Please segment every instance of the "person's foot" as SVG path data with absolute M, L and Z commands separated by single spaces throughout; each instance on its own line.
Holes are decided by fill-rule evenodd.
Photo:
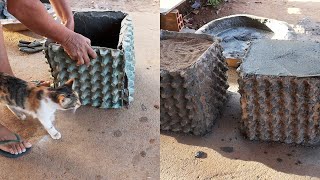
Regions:
M 20 154 L 26 151 L 26 149 L 31 147 L 33 145 L 27 141 L 22 139 L 20 143 L 12 143 L 1 145 L 0 144 L 0 149 L 6 152 L 13 154 Z M 0 142 L 6 140 L 15 140 L 17 139 L 15 135 L 9 130 L 5 127 L 1 125 L 0 126 Z

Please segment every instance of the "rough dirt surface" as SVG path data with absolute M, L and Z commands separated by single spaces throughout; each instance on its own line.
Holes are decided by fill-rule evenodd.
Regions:
M 208 40 L 202 39 L 189 38 L 185 38 L 183 39 L 171 39 L 161 40 L 160 45 L 160 65 L 161 69 L 167 70 L 171 72 L 186 68 L 195 62 L 196 62 L 199 57 L 211 46 L 213 42 Z
M 285 21 L 291 24 L 297 24 L 298 20 L 302 20 L 303 18 L 308 17 L 314 21 L 318 20 L 318 15 L 317 10 L 319 1 L 315 0 L 310 1 L 304 0 L 274 0 L 270 1 L 254 0 L 228 0 L 214 8 L 210 6 L 205 6 L 205 0 L 200 0 L 202 1 L 202 5 L 201 9 L 195 11 L 190 7 L 193 3 L 194 0 L 185 3 L 178 7 L 180 11 L 184 16 L 185 22 L 188 28 L 197 29 L 214 19 L 234 14 L 252 14 L 258 16 L 263 16 L 269 18 Z
M 15 118 L 10 111 L 0 106 L 0 122 L 12 130 L 33 143 L 33 148 L 30 154 L 14 160 L 5 158 L 0 156 L 0 179 L 122 179 L 159 179 L 159 133 L 160 111 L 153 106 L 159 106 L 159 76 L 160 58 L 159 6 L 159 1 L 150 0 L 139 3 L 135 1 L 106 1 L 99 1 L 99 5 L 104 9 L 111 7 L 113 11 L 120 8 L 131 14 L 134 24 L 136 61 L 136 87 L 135 100 L 129 109 L 109 110 L 98 109 L 91 107 L 82 107 L 74 114 L 70 112 L 57 112 L 55 127 L 62 133 L 62 140 L 52 140 L 38 121 L 30 118 L 25 121 L 20 121 Z M 43 53 L 29 55 L 19 51 L 17 46 L 19 39 L 30 40 L 40 37 L 28 32 L 17 33 L 5 32 L 5 43 L 13 70 L 17 77 L 27 80 L 49 80 L 50 75 L 49 68 Z M 91 0 L 85 0 L 77 1 L 70 1 L 73 8 L 92 8 Z M 143 116 L 145 121 L 140 120 Z
M 160 138 L 161 142 L 161 148 L 160 152 L 161 162 L 161 179 L 250 179 L 320 179 L 320 147 L 309 147 L 292 145 L 277 143 L 271 143 L 251 141 L 243 138 L 239 131 L 239 125 L 241 109 L 239 100 L 238 85 L 237 81 L 238 76 L 234 68 L 230 68 L 228 74 L 230 97 L 221 118 L 217 120 L 211 134 L 201 137 L 190 136 L 174 133 L 162 133 Z M 303 35 L 300 39 L 314 40 L 319 39 L 319 27 L 320 17 L 318 11 L 320 8 L 320 1 L 288 0 L 256 1 L 258 0 L 229 0 L 229 2 L 222 6 L 218 14 L 219 17 L 234 14 L 244 13 L 286 21 L 299 30 L 309 36 Z M 202 151 L 206 153 L 208 157 L 201 159 L 195 158 L 195 152 Z M 298 12 L 298 14 L 292 14 L 292 8 Z M 213 19 L 210 14 L 206 14 L 207 18 Z

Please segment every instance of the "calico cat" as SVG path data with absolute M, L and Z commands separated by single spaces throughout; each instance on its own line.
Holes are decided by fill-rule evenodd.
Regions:
M 54 114 L 56 110 L 66 110 L 73 109 L 74 111 L 81 106 L 78 94 L 72 90 L 73 79 L 71 79 L 61 86 L 57 88 L 53 88 L 41 86 L 36 86 L 35 84 L 27 82 L 18 78 L 8 75 L 4 73 L 0 73 L 0 104 L 5 104 L 19 119 L 24 120 L 26 119 L 26 114 L 30 115 L 34 118 L 38 118 L 41 123 L 53 139 L 61 139 L 61 134 L 55 128 L 52 123 L 55 119 Z

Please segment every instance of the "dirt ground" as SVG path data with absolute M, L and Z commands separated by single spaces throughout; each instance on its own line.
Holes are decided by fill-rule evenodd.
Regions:
M 135 99 L 130 109 L 106 110 L 89 107 L 81 107 L 74 116 L 71 112 L 57 112 L 56 127 L 62 134 L 62 140 L 52 140 L 37 120 L 29 119 L 23 122 L 19 121 L 4 107 L 0 107 L 0 122 L 33 143 L 33 149 L 29 154 L 18 159 L 8 159 L 0 156 L 0 179 L 120 179 L 159 179 L 159 110 L 153 106 L 159 105 L 159 82 L 160 52 L 159 47 L 153 44 L 160 44 L 159 35 L 159 0 L 151 0 L 142 2 L 122 0 L 118 1 L 98 1 L 98 9 L 124 10 L 131 15 L 134 23 L 136 62 L 136 82 Z M 43 53 L 28 55 L 18 51 L 17 43 L 20 39 L 29 40 L 41 37 L 29 32 L 5 32 L 5 42 L 11 64 L 17 77 L 27 80 L 49 80 L 49 69 Z M 95 3 L 91 0 L 71 1 L 72 8 L 93 8 Z
M 274 0 L 270 1 L 252 0 L 229 0 L 225 1 L 216 7 L 208 6 L 204 5 L 206 0 L 201 0 L 202 4 L 201 9 L 194 11 L 191 7 L 194 1 L 187 1 L 178 7 L 179 10 L 184 16 L 186 27 L 194 29 L 197 29 L 214 19 L 230 15 L 237 14 L 251 14 L 264 17 L 271 18 L 279 20 L 288 22 L 290 24 L 297 24 L 297 21 L 302 19 L 306 17 L 313 21 L 319 20 L 319 15 L 313 11 L 317 9 L 317 4 L 315 7 L 314 5 L 320 2 L 317 0 Z
M 238 77 L 235 69 L 230 69 L 228 73 L 230 86 L 229 91 L 230 96 L 222 115 L 217 121 L 210 134 L 203 137 L 198 137 L 174 133 L 162 132 L 160 138 L 161 144 L 160 153 L 161 179 L 199 179 L 203 180 L 216 179 L 320 179 L 320 151 L 319 147 L 310 147 L 291 145 L 279 143 L 250 141 L 243 138 L 238 129 L 238 124 L 241 112 L 239 98 L 237 79 Z M 319 28 L 320 16 L 317 12 L 320 7 L 320 1 L 288 0 L 259 1 L 253 0 L 232 0 L 223 5 L 218 13 L 219 17 L 234 14 L 243 13 L 272 18 L 288 22 L 299 31 L 312 35 L 312 40 L 319 39 Z M 195 153 L 202 150 L 206 154 L 204 158 L 195 158 Z M 301 37 L 301 39 L 310 39 L 310 35 L 305 38 Z

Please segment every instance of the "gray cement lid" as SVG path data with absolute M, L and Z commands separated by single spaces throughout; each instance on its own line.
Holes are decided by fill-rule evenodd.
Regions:
M 276 40 L 262 40 L 253 42 L 240 68 L 241 73 L 248 74 L 266 75 L 277 76 L 294 76 L 301 77 L 316 76 L 320 76 L 320 43 L 316 42 L 306 41 L 298 41 Z

